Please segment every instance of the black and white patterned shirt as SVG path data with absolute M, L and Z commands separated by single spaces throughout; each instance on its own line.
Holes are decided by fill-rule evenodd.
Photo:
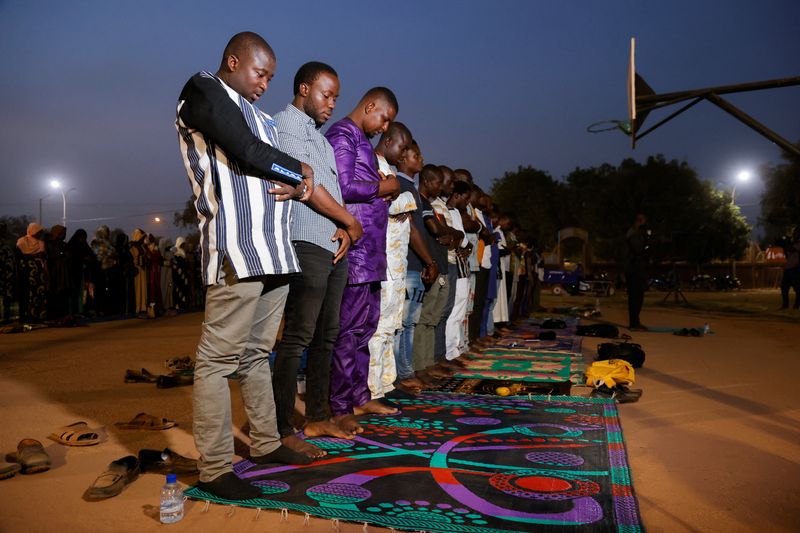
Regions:
M 291 201 L 279 202 L 268 192 L 278 181 L 295 185 L 302 181 L 300 162 L 280 151 L 274 121 L 213 74 L 202 72 L 192 77 L 183 88 L 178 102 L 176 123 L 182 155 L 195 198 L 201 238 L 203 280 L 207 286 L 221 281 L 223 257 L 228 258 L 238 278 L 298 272 L 299 267 L 290 236 Z
M 336 161 L 333 149 L 329 142 L 319 130 L 311 117 L 290 103 L 284 110 L 275 114 L 279 145 L 287 154 L 311 166 L 314 171 L 314 183 L 323 186 L 339 204 L 343 205 L 342 196 L 337 176 Z M 291 233 L 292 240 L 309 242 L 329 251 L 333 254 L 338 250 L 339 245 L 338 241 L 332 243 L 331 238 L 337 229 L 335 223 L 304 204 L 298 202 L 293 208 L 292 214 Z

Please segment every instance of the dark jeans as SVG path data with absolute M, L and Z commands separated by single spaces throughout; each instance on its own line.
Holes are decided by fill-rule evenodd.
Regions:
M 797 309 L 800 307 L 800 268 L 789 268 L 784 270 L 781 285 L 782 308 L 789 308 L 789 296 L 790 288 L 793 288 L 795 292 L 795 299 L 794 308 Z
M 297 376 L 303 351 L 307 348 L 306 388 L 305 399 L 307 421 L 321 421 L 331 417 L 328 402 L 330 382 L 331 352 L 339 330 L 339 312 L 342 295 L 347 280 L 348 266 L 346 257 L 333 266 L 331 252 L 320 247 L 303 241 L 296 241 L 294 245 L 302 272 L 291 277 L 288 297 L 284 312 L 285 325 L 282 339 L 276 350 L 276 358 L 273 373 L 273 388 L 275 399 L 278 429 L 282 438 L 294 433 L 290 420 L 294 410 Z
M 484 318 L 483 311 L 487 304 L 489 277 L 490 269 L 481 268 L 477 273 L 473 307 L 468 323 L 469 341 L 471 342 L 477 339 L 480 335 L 481 323 Z
M 644 295 L 646 285 L 646 281 L 644 273 L 638 272 L 626 272 L 626 277 L 628 297 L 629 327 L 638 327 L 641 325 L 639 316 L 643 305 Z

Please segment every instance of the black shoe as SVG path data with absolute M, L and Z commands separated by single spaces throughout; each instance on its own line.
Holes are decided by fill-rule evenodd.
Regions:
M 272 464 L 276 463 L 280 464 L 301 465 L 309 464 L 314 460 L 304 453 L 297 452 L 282 444 L 272 452 L 259 456 L 251 456 L 250 461 L 257 464 Z
M 260 497 L 262 493 L 260 489 L 239 478 L 232 472 L 227 472 L 208 482 L 198 482 L 197 487 L 201 490 L 222 499 L 234 501 L 255 499 Z
M 163 451 L 146 449 L 140 450 L 138 455 L 140 463 L 140 468 L 141 472 L 155 472 L 163 474 L 173 473 L 179 475 L 189 475 L 198 473 L 197 461 L 184 457 L 166 447 Z
M 193 382 L 193 376 L 173 375 L 159 375 L 156 381 L 157 388 L 169 388 L 186 385 L 191 385 Z

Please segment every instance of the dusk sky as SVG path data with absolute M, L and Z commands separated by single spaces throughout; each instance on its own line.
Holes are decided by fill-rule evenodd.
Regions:
M 761 165 L 781 162 L 779 148 L 717 108 L 704 102 L 648 136 L 632 151 L 628 137 L 619 132 L 588 134 L 585 127 L 602 119 L 626 119 L 625 81 L 630 37 L 637 37 L 637 69 L 658 93 L 800 75 L 800 1 L 652 1 L 630 0 L 578 1 L 505 1 L 299 2 L 113 1 L 29 2 L 0 0 L 0 46 L 6 61 L 0 80 L 0 215 L 37 215 L 40 197 L 46 227 L 61 221 L 61 195 L 48 187 L 49 179 L 59 178 L 70 191 L 67 198 L 68 234 L 81 226 L 91 232 L 101 223 L 129 231 L 138 226 L 160 235 L 176 236 L 171 217 L 190 196 L 190 186 L 180 158 L 174 120 L 176 99 L 185 81 L 198 70 L 216 71 L 225 43 L 236 31 L 255 30 L 269 41 L 279 58 L 276 76 L 257 106 L 272 115 L 290 102 L 292 78 L 300 64 L 314 59 L 330 63 L 339 73 L 343 90 L 331 123 L 347 115 L 366 89 L 379 84 L 393 88 L 400 102 L 399 119 L 410 127 L 428 162 L 470 169 L 485 189 L 505 172 L 529 164 L 561 179 L 574 169 L 662 153 L 668 159 L 686 160 L 704 178 L 729 189 L 740 169 L 752 170 L 756 180 L 737 187 L 736 198 L 752 224 L 756 220 Z M 727 96 L 729 100 L 794 143 L 800 140 L 800 86 Z M 667 114 L 653 112 L 645 128 Z M 151 221 L 156 214 L 165 220 L 160 227 Z

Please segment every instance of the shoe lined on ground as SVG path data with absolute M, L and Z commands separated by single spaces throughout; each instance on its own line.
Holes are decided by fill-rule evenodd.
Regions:
M 156 381 L 157 388 L 171 388 L 180 386 L 191 385 L 193 384 L 193 375 L 175 374 L 170 375 L 159 375 Z
M 97 501 L 113 497 L 121 493 L 123 489 L 137 478 L 140 472 L 139 461 L 135 456 L 130 455 L 121 458 L 110 463 L 108 469 L 95 479 L 94 483 L 84 492 L 84 499 L 88 501 Z
M 2 461 L 0 464 L 0 480 L 7 479 L 12 477 L 21 470 L 21 465 L 14 462 L 10 462 Z
M 58 429 L 51 434 L 49 438 L 61 444 L 69 446 L 89 446 L 98 444 L 101 441 L 100 436 L 94 429 L 89 428 L 86 422 L 81 421 Z
M 6 458 L 8 461 L 18 463 L 22 474 L 33 474 L 49 470 L 51 466 L 51 460 L 40 441 L 33 439 L 23 439 L 18 443 L 17 452 L 14 454 L 9 454 Z
M 127 422 L 116 422 L 114 425 L 121 429 L 133 429 L 156 430 L 161 430 L 168 429 L 177 425 L 175 421 L 162 417 L 156 417 L 143 412 L 136 415 L 134 418 Z
M 164 474 L 173 473 L 179 475 L 188 475 L 198 473 L 197 461 L 180 455 L 166 447 L 163 451 L 147 449 L 140 450 L 138 455 L 141 473 L 154 472 Z

